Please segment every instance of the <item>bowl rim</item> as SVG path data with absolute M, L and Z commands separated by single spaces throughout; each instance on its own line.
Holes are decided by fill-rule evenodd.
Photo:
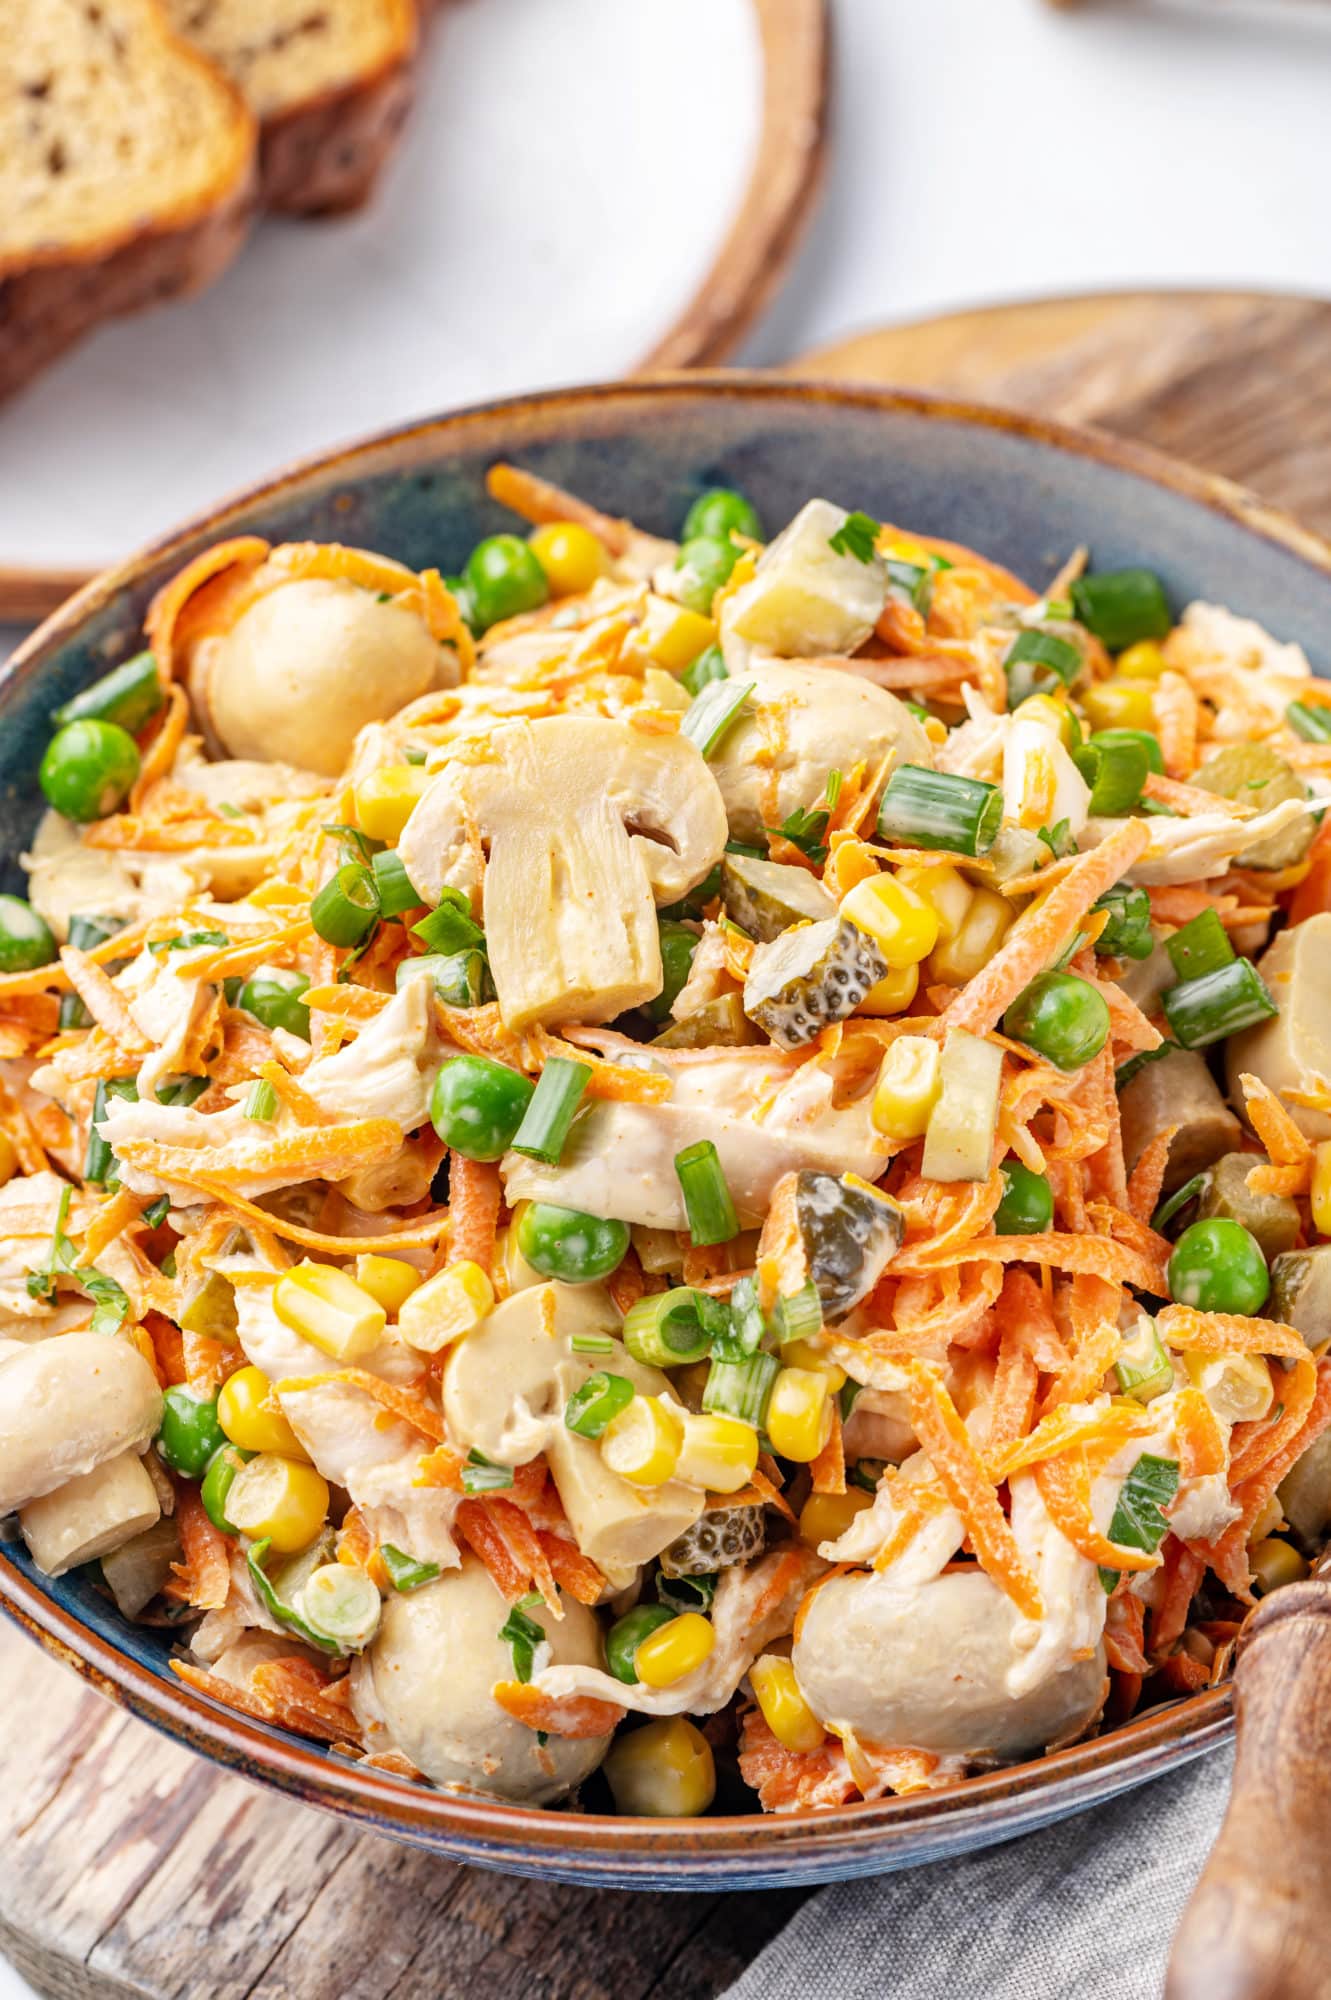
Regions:
M 691 1819 L 652 1819 L 566 1813 L 440 1790 L 362 1766 L 217 1705 L 139 1662 L 59 1605 L 0 1549 L 0 1609 L 49 1652 L 114 1702 L 220 1766 L 414 1843 L 444 1848 L 452 1841 L 469 1859 L 512 1868 L 572 1859 L 584 1881 L 674 1880 L 674 1886 L 701 1886 L 703 1872 L 731 1861 L 739 1872 L 811 1879 L 855 1871 L 837 1864 L 872 1849 L 872 1866 L 891 1866 L 891 1839 L 931 1833 L 942 1852 L 985 1828 L 994 1839 L 1078 1806 L 1081 1779 L 1112 1776 L 1097 1792 L 1125 1789 L 1227 1740 L 1233 1732 L 1233 1697 L 1229 1682 L 1151 1709 L 1103 1735 L 935 1790 L 832 1809 Z M 1238 484 L 1107 433 L 949 396 L 740 370 L 705 370 L 570 387 L 483 402 L 377 433 L 308 457 L 225 498 L 93 578 L 37 627 L 0 670 L 0 683 L 35 668 L 90 618 L 200 536 L 226 534 L 236 516 L 340 472 L 353 479 L 366 463 L 397 447 L 465 440 L 470 430 L 612 409 L 615 404 L 733 397 L 778 408 L 791 403 L 900 413 L 919 420 L 995 430 L 1162 486 L 1302 560 L 1331 581 L 1331 544 Z

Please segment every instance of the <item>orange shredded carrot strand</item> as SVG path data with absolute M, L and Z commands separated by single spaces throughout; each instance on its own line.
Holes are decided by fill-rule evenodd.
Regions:
M 176 1517 L 184 1559 L 181 1564 L 172 1564 L 172 1570 L 185 1586 L 186 1601 L 196 1608 L 207 1610 L 220 1609 L 227 1601 L 230 1589 L 230 1541 L 212 1522 L 204 1507 L 197 1488 L 183 1481 L 177 1486 Z
M 933 1371 L 917 1363 L 911 1363 L 910 1423 L 949 1499 L 965 1521 L 979 1563 L 1028 1618 L 1038 1618 L 1044 1614 L 1040 1592 L 1019 1551 L 1010 1526 L 998 1502 L 997 1492 L 943 1383 Z
M 844 1494 L 846 1490 L 846 1465 L 840 1413 L 836 1400 L 832 1399 L 832 1421 L 827 1441 L 809 1467 L 813 1492 L 831 1494 Z
M 596 1698 L 585 1696 L 552 1697 L 531 1683 L 499 1682 L 492 1689 L 492 1697 L 505 1712 L 529 1728 L 571 1739 L 582 1739 L 609 1735 L 623 1719 L 626 1712 L 621 1706 Z
M 1140 1155 L 1128 1180 L 1127 1197 L 1130 1212 L 1143 1223 L 1148 1223 L 1159 1204 L 1163 1181 L 1168 1166 L 1171 1144 L 1180 1127 L 1171 1125 L 1157 1133 Z
M 494 1164 L 470 1160 L 455 1151 L 449 1155 L 449 1261 L 472 1261 L 488 1274 L 493 1270 L 502 1188 L 498 1167 Z

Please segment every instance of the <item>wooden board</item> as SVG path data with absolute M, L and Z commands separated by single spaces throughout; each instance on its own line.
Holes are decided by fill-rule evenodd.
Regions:
M 1002 306 L 870 331 L 815 351 L 790 364 L 790 372 L 940 390 L 1076 422 L 1098 425 L 1244 483 L 1326 535 L 1331 530 L 1331 303 L 1262 293 L 1182 291 L 1104 294 Z

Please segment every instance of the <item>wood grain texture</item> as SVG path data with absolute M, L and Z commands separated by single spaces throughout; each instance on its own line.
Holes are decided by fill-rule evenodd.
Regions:
M 1259 293 L 1181 291 L 1091 295 L 1000 306 L 864 333 L 801 357 L 789 372 L 844 380 L 858 379 L 955 393 L 1072 422 L 1094 424 L 1237 480 L 1324 534 L 1331 533 L 1331 402 L 1324 390 L 1331 371 L 1331 302 Z
M 2 1731 L 5 1783 L 0 1789 L 0 1948 L 42 1993 L 68 2000 L 323 2000 L 446 2000 L 483 1990 L 488 2000 L 706 2000 L 732 1980 L 803 1899 L 800 1891 L 724 1896 L 631 1894 L 522 1881 L 473 1870 L 368 1835 L 220 1773 L 87 1690 L 7 1627 L 0 1630 L 0 1682 L 6 1690 Z
M 1261 1604 L 1249 1627 L 1236 1670 L 1237 1751 L 1232 1793 L 1226 1819 L 1175 1940 L 1165 2000 L 1324 2000 L 1331 1985 L 1327 1948 L 1331 1932 L 1331 1762 L 1331 1581 L 1309 1581 L 1289 1586 Z

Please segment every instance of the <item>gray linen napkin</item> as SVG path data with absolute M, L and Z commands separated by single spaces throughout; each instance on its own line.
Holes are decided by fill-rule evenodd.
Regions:
M 804 1996 L 834 1995 L 840 2000 L 1047 2000 L 1075 1992 L 1078 2000 L 1160 2000 L 1169 1948 L 1178 1921 L 1220 1825 L 1229 1791 L 1233 1756 L 1223 1751 L 1035 1834 L 961 1858 L 828 1889 L 806 1904 L 725 1995 L 723 2000 L 804 2000 Z

